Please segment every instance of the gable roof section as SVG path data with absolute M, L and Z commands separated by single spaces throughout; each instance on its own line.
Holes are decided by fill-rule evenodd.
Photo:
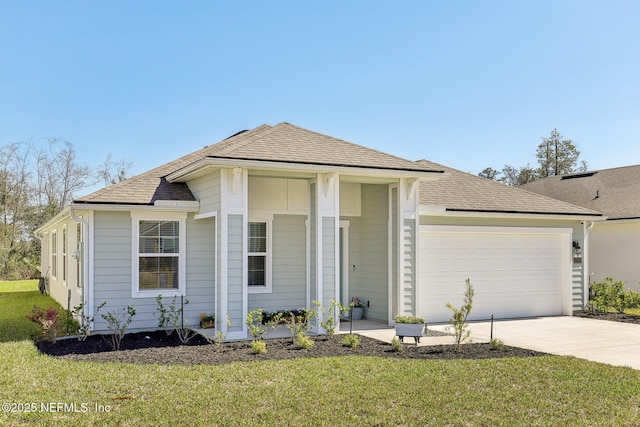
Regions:
M 216 144 L 209 146 L 142 174 L 75 200 L 74 203 L 121 204 L 152 204 L 160 200 L 194 201 L 194 197 L 185 183 L 169 182 L 165 177 L 205 159 L 225 159 L 245 161 L 273 162 L 287 164 L 309 165 L 309 169 L 313 170 L 313 165 L 333 166 L 417 172 L 422 173 L 443 171 L 431 169 L 428 165 L 421 164 L 332 137 L 298 127 L 288 123 L 282 123 L 275 126 L 263 125 L 252 130 L 238 133 Z
M 621 167 L 560 176 L 547 177 L 521 186 L 527 190 L 603 213 L 609 220 L 622 219 L 635 219 L 640 218 L 640 165 Z
M 449 212 L 502 213 L 586 216 L 602 216 L 597 212 L 517 188 L 508 186 L 500 183 L 425 160 L 420 160 L 419 163 L 427 167 L 445 170 L 445 177 L 439 180 L 421 183 L 420 204 L 443 207 Z

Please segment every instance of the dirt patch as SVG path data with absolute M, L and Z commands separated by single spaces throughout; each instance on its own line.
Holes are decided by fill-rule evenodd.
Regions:
M 458 352 L 454 345 L 416 346 L 412 343 L 405 343 L 401 352 L 393 351 L 390 344 L 360 335 L 360 345 L 356 348 L 349 348 L 342 345 L 344 335 L 324 336 L 313 336 L 314 346 L 309 349 L 296 349 L 290 338 L 267 339 L 267 354 L 252 354 L 250 341 L 227 342 L 218 346 L 209 343 L 202 336 L 197 336 L 186 345 L 182 345 L 175 334 L 168 337 L 161 331 L 143 333 L 127 334 L 122 342 L 121 352 L 112 351 L 103 336 L 92 336 L 83 342 L 73 339 L 60 340 L 53 343 L 37 343 L 40 352 L 53 356 L 76 361 L 115 362 L 142 364 L 201 365 L 214 365 L 242 361 L 254 361 L 275 360 L 314 357 L 332 357 L 350 355 L 418 359 L 479 359 L 513 357 L 529 357 L 543 355 L 544 353 L 519 348 L 504 346 L 502 350 L 492 350 L 490 345 L 486 343 L 463 344 Z
M 575 312 L 573 316 L 603 320 L 614 321 L 626 323 L 640 324 L 640 316 L 636 315 L 620 313 L 608 313 L 586 312 L 583 311 L 579 312 Z

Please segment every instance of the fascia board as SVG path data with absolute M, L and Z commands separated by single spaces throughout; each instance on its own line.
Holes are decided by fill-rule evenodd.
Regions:
M 206 158 L 198 161 L 169 175 L 166 177 L 169 182 L 184 182 L 189 180 L 191 176 L 198 173 L 201 169 L 209 167 L 243 167 L 248 169 L 275 170 L 298 172 L 304 172 L 314 175 L 318 173 L 337 173 L 341 175 L 347 175 L 402 178 L 419 178 L 423 180 L 437 179 L 445 174 L 443 171 L 400 170 L 398 169 L 386 169 L 359 167 L 325 165 L 319 164 L 309 164 L 252 160 L 225 158 Z

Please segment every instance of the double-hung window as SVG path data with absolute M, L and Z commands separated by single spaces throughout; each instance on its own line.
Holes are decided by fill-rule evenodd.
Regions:
M 133 297 L 164 295 L 178 295 L 184 292 L 185 264 L 185 219 L 169 215 L 163 218 L 159 217 L 134 216 L 133 223 L 135 229 L 134 238 L 135 253 L 133 275 Z
M 265 292 L 271 292 L 270 256 L 269 255 L 270 249 L 269 222 L 248 222 L 248 245 L 247 282 L 250 292 L 254 293 Z
M 65 226 L 62 230 L 62 278 L 63 282 L 66 282 L 67 278 L 67 229 Z

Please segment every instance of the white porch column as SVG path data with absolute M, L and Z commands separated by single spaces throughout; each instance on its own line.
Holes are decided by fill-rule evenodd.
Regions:
M 311 233 L 314 246 L 311 255 L 312 272 L 314 276 L 310 279 L 315 286 L 311 286 L 309 306 L 313 305 L 310 301 L 317 300 L 327 309 L 330 305 L 332 299 L 339 300 L 339 252 L 338 248 L 339 242 L 339 175 L 334 173 L 318 174 L 315 183 L 315 192 L 311 194 L 314 200 L 310 214 L 314 216 L 311 221 L 312 225 Z M 318 313 L 318 318 L 314 327 L 314 332 L 319 332 L 319 324 L 322 313 Z
M 398 301 L 397 314 L 415 314 L 419 312 L 418 290 L 419 284 L 418 269 L 419 255 L 418 251 L 419 225 L 419 209 L 420 183 L 418 179 L 408 178 L 402 178 L 398 186 L 398 216 L 396 236 L 397 240 L 398 264 L 397 274 L 398 292 Z
M 248 199 L 248 170 L 241 168 L 221 169 L 221 206 L 219 218 L 217 222 L 219 241 L 219 293 L 216 297 L 216 312 L 217 326 L 226 331 L 228 339 L 242 339 L 247 337 L 247 330 L 244 321 L 247 314 L 248 297 L 247 284 L 247 237 Z M 227 327 L 226 317 L 228 314 L 231 325 Z

